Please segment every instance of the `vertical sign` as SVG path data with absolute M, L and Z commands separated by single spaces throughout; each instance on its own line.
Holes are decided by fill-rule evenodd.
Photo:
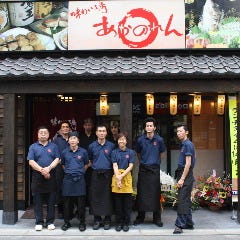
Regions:
M 237 106 L 236 97 L 234 96 L 229 96 L 229 113 L 230 129 L 230 133 L 231 151 L 231 155 L 232 175 L 232 200 L 233 202 L 237 202 L 238 200 L 238 195 L 237 197 L 238 191 L 238 168 L 237 149 Z

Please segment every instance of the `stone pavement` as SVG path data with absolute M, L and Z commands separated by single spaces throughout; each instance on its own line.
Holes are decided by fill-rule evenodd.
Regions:
M 55 224 L 56 228 L 53 232 L 46 229 L 40 232 L 36 232 L 34 229 L 34 219 L 22 219 L 21 217 L 25 211 L 19 211 L 18 215 L 19 219 L 15 225 L 8 225 L 2 224 L 2 211 L 0 211 L 0 236 L 71 236 L 134 236 L 162 236 L 173 235 L 174 223 L 176 216 L 176 211 L 170 208 L 163 209 L 162 218 L 164 225 L 161 229 L 153 224 L 152 223 L 152 215 L 148 212 L 145 223 L 138 226 L 131 225 L 129 232 L 116 232 L 114 227 L 106 231 L 102 229 L 96 230 L 92 230 L 92 226 L 93 216 L 87 216 L 87 228 L 85 232 L 80 232 L 78 229 L 78 222 L 76 219 L 72 220 L 72 228 L 71 228 L 65 232 L 61 230 L 61 226 L 63 223 L 63 219 L 56 219 Z M 240 235 L 240 225 L 236 220 L 232 220 L 233 212 L 229 210 L 222 210 L 215 212 L 205 209 L 200 209 L 193 212 L 193 219 L 195 223 L 195 230 L 184 230 L 183 236 L 203 236 L 227 234 L 232 235 Z M 137 213 L 133 211 L 132 220 L 134 220 Z

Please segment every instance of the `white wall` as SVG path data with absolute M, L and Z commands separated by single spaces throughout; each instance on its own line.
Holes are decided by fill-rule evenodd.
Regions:
M 196 164 L 194 170 L 194 176 L 196 177 L 200 175 L 205 175 L 209 172 L 207 171 L 211 171 L 215 168 L 217 175 L 222 175 L 224 168 L 224 153 L 223 149 L 219 149 L 217 150 L 196 150 L 197 160 L 196 159 Z M 171 153 L 171 168 L 172 170 L 171 175 L 174 176 L 174 172 L 177 167 L 178 158 L 179 152 L 179 150 L 172 150 Z

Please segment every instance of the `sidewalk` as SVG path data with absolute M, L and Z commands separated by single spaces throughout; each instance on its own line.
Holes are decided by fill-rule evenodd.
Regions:
M 73 227 L 65 232 L 60 229 L 63 223 L 63 219 L 56 219 L 55 224 L 56 228 L 53 232 L 46 229 L 40 232 L 36 232 L 34 229 L 34 219 L 22 219 L 21 217 L 25 211 L 19 211 L 18 215 L 19 219 L 15 225 L 8 225 L 2 224 L 2 211 L 0 211 L 0 236 L 26 236 L 24 235 L 32 236 L 36 236 L 40 235 L 45 236 L 75 236 L 79 235 L 84 236 L 128 236 L 157 236 L 172 235 L 174 227 L 174 222 L 177 214 L 175 210 L 170 208 L 168 209 L 164 209 L 162 214 L 162 218 L 164 225 L 161 229 L 150 222 L 152 222 L 151 214 L 147 214 L 145 223 L 138 226 L 131 225 L 129 232 L 115 232 L 114 226 L 109 230 L 106 231 L 102 229 L 96 230 L 92 230 L 92 224 L 93 216 L 87 216 L 87 228 L 85 232 L 80 232 L 78 229 L 78 222 L 75 218 L 71 223 Z M 200 209 L 193 212 L 193 219 L 195 223 L 195 230 L 184 230 L 184 233 L 181 235 L 197 235 L 201 236 L 225 234 L 240 234 L 240 225 L 237 221 L 231 219 L 232 215 L 232 211 L 223 210 L 216 212 L 211 211 L 206 209 Z M 134 221 L 136 214 L 134 211 L 132 218 Z

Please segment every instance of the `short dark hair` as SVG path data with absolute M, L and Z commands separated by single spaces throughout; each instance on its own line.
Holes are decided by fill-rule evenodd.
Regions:
M 183 127 L 185 131 L 189 131 L 187 125 L 184 123 L 178 123 L 176 127 L 176 128 Z
M 111 121 L 110 123 L 110 127 L 114 127 L 119 128 L 119 122 L 117 121 Z
M 89 123 L 93 124 L 93 120 L 90 118 L 86 118 L 86 120 L 85 118 L 83 122 L 84 124 Z
M 146 123 L 149 122 L 153 122 L 154 127 L 156 127 L 157 123 L 155 119 L 156 118 L 151 117 L 147 117 L 144 121 L 144 126 L 146 126 Z
M 107 131 L 107 126 L 104 124 L 99 124 L 96 126 L 96 130 L 97 132 L 98 128 L 105 127 Z
M 47 127 L 43 125 L 42 125 L 37 128 L 37 132 L 39 132 L 39 130 L 44 129 L 46 129 L 49 133 L 49 131 L 48 127 Z
M 117 136 L 117 140 L 122 137 L 125 137 L 128 142 L 128 136 L 127 132 L 120 132 Z
M 61 122 L 60 126 L 61 128 L 63 124 L 68 124 L 69 128 L 71 128 L 69 121 L 65 120 Z

